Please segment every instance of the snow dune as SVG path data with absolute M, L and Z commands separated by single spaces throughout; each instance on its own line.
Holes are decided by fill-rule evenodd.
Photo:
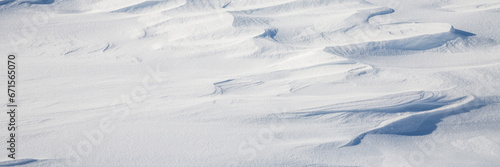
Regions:
M 9 161 L 3 155 L 0 165 L 43 166 L 277 166 L 462 166 L 495 166 L 499 164 L 499 133 L 500 61 L 498 57 L 500 33 L 493 33 L 498 5 L 495 1 L 402 1 L 395 3 L 389 0 L 237 0 L 164 0 L 146 1 L 142 0 L 0 1 L 1 39 L 10 39 L 9 34 L 15 34 L 27 40 L 15 43 L 21 58 L 20 104 L 24 104 L 20 118 L 19 160 Z M 47 19 L 30 25 L 37 32 L 27 36 L 23 30 L 23 18 L 31 19 L 35 14 Z M 102 120 L 110 120 L 114 130 L 107 132 L 99 128 Z M 489 16 L 465 24 L 461 20 L 468 14 L 475 16 Z M 12 50 L 7 40 L 0 50 Z M 417 15 L 414 11 L 426 11 L 426 15 Z M 487 143 L 489 149 L 480 143 Z

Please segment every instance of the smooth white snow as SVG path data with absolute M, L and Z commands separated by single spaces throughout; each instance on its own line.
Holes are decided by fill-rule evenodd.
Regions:
M 468 1 L 464 0 L 280 0 L 154 0 L 75 0 L 69 1 L 47 0 L 0 0 L 0 53 L 17 52 L 19 73 L 17 160 L 7 159 L 7 149 L 1 152 L 0 165 L 43 166 L 500 166 L 500 63 L 499 2 L 495 0 Z M 7 114 L 1 114 L 0 124 L 7 124 Z M 7 105 L 7 95 L 0 99 Z M 8 137 L 2 132 L 2 140 Z

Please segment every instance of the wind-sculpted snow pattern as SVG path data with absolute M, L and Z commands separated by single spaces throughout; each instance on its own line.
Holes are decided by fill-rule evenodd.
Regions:
M 469 1 L 461 0 L 425 0 L 421 1 L 399 0 L 144 0 L 5 0 L 0 2 L 1 53 L 15 52 L 19 55 L 20 109 L 18 160 L 9 160 L 6 155 L 1 157 L 1 166 L 314 166 L 500 166 L 500 48 L 497 42 L 500 38 L 497 28 L 500 24 L 499 3 L 494 0 Z

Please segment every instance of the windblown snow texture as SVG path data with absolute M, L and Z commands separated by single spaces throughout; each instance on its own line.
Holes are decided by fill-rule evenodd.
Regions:
M 17 52 L 19 56 L 19 136 L 17 161 L 1 156 L 0 166 L 308 166 L 500 166 L 500 67 L 499 46 L 500 4 L 495 0 L 418 0 L 156 0 L 152 1 L 136 0 L 2 0 L 0 4 L 0 53 Z

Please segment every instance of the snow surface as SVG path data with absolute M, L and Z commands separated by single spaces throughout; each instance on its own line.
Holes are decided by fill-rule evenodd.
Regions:
M 11 52 L 18 53 L 19 83 L 17 160 L 7 159 L 7 150 L 1 151 L 0 166 L 270 166 L 500 166 L 500 44 L 500 2 L 496 0 L 225 0 L 70 0 L 1 0 L 0 5 L 0 51 L 4 56 Z M 7 114 L 1 114 L 1 125 L 7 124 Z M 0 96 L 5 105 L 7 96 Z M 4 129 L 2 139 L 8 140 Z

